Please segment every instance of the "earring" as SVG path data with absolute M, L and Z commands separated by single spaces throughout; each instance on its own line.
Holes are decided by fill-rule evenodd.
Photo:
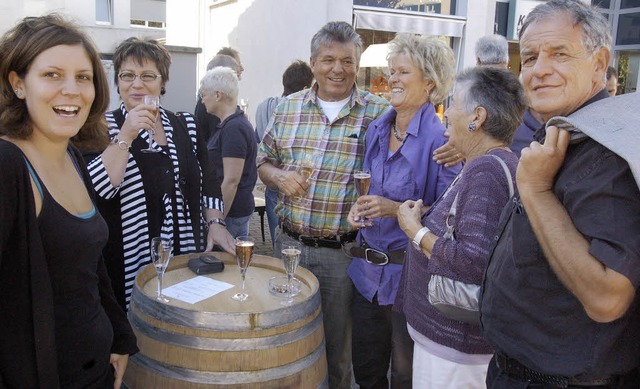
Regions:
M 16 96 L 21 99 L 22 97 L 23 99 L 23 92 L 19 89 L 15 89 Z
M 468 126 L 468 130 L 471 132 L 476 131 L 477 127 L 475 122 L 470 122 Z
M 163 95 L 166 93 L 166 89 L 163 85 L 161 88 L 160 94 Z

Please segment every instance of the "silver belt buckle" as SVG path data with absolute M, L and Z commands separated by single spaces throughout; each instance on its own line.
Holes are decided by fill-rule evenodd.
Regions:
M 366 248 L 365 251 L 365 260 L 370 264 L 376 265 L 379 266 L 383 266 L 389 263 L 389 259 L 387 254 L 385 253 L 372 248 Z M 368 257 L 370 252 L 373 252 L 382 255 L 385 259 L 386 260 L 382 263 L 378 263 L 370 261 Z

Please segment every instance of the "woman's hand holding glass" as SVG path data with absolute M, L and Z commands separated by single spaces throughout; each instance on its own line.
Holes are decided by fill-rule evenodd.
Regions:
M 140 131 L 152 131 L 157 121 L 157 116 L 154 116 L 151 107 L 145 104 L 140 104 L 129 111 L 127 116 L 118 135 L 118 139 L 126 142 L 130 145 L 137 137 Z

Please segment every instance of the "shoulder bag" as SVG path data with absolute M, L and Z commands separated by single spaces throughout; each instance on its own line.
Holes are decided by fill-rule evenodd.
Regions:
M 429 303 L 444 315 L 452 319 L 474 324 L 479 324 L 479 299 L 480 285 L 461 282 L 441 275 L 432 274 L 429 281 L 428 288 L 428 299 Z M 454 240 L 454 226 L 449 224 L 449 220 L 455 216 L 456 212 L 458 197 L 457 193 L 446 219 L 447 230 L 443 237 L 447 239 Z M 514 194 L 514 187 L 511 174 L 505 162 L 497 156 L 491 155 L 499 161 L 505 172 L 509 186 L 509 197 L 511 198 Z

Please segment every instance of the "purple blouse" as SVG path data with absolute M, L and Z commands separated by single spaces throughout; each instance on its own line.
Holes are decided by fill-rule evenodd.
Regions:
M 489 251 L 496 232 L 501 212 L 509 199 L 509 188 L 507 178 L 503 168 L 499 161 L 492 157 L 485 155 L 477 158 L 466 165 L 459 178 L 431 208 L 423 218 L 421 223 L 441 238 L 436 240 L 430 260 L 409 244 L 394 310 L 404 312 L 408 323 L 416 330 L 426 337 L 435 342 L 468 354 L 492 354 L 492 348 L 482 339 L 479 326 L 450 319 L 443 315 L 430 304 L 427 297 L 428 284 L 431 274 L 438 274 L 467 283 L 480 284 L 489 258 Z M 518 159 L 514 153 L 505 150 L 497 149 L 488 153 L 498 156 L 509 166 L 514 184 Z M 456 215 L 449 220 L 454 227 L 454 240 L 442 238 L 446 230 L 445 220 L 457 193 L 459 195 Z
M 413 117 L 407 129 L 407 137 L 403 145 L 394 153 L 389 152 L 389 135 L 397 112 L 392 108 L 369 125 L 365 139 L 366 148 L 363 167 L 371 171 L 370 195 L 378 195 L 397 202 L 422 199 L 424 204 L 429 205 L 433 203 L 460 171 L 460 166 L 445 168 L 432 160 L 433 151 L 448 141 L 444 135 L 445 128 L 435 114 L 435 110 L 432 104 L 426 103 Z M 381 266 L 370 264 L 361 258 L 354 258 L 349 268 L 348 273 L 357 289 L 367 300 L 372 301 L 376 293 L 379 305 L 390 305 L 394 303 L 402 270 L 402 265 L 392 264 Z M 373 219 L 373 226 L 360 229 L 358 236 L 358 242 L 364 239 L 368 245 L 376 249 L 387 252 L 406 248 L 409 240 L 399 226 L 396 217 Z

